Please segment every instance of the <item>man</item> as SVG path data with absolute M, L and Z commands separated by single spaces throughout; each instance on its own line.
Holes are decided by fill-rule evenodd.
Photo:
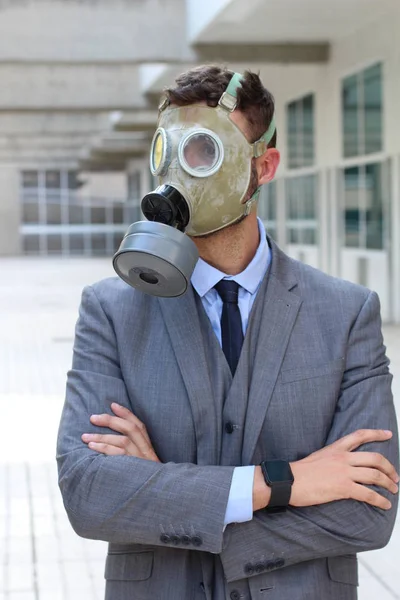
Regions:
M 258 187 L 273 180 L 279 161 L 273 117 L 274 101 L 257 76 L 249 72 L 241 77 L 217 66 L 204 66 L 181 75 L 161 106 L 159 128 L 153 143 L 151 165 L 162 184 L 144 207 L 164 215 L 169 210 L 180 223 L 178 244 L 192 240 L 200 255 L 186 293 L 176 298 L 159 297 L 173 294 L 168 286 L 157 288 L 163 263 L 160 239 L 151 254 L 156 262 L 136 280 L 137 268 L 126 269 L 126 282 L 149 286 L 147 295 L 114 277 L 84 289 L 58 442 L 59 481 L 65 505 L 74 530 L 81 536 L 110 542 L 105 572 L 107 600 L 187 600 L 192 599 L 351 600 L 357 597 L 357 553 L 386 545 L 393 529 L 397 507 L 398 459 L 397 427 L 391 392 L 391 378 L 380 329 L 379 302 L 375 293 L 324 274 L 287 257 L 266 234 L 255 213 Z M 168 241 L 172 222 L 165 217 L 161 230 Z M 139 248 L 131 246 L 127 255 L 135 262 Z M 241 151 L 249 159 L 237 159 Z

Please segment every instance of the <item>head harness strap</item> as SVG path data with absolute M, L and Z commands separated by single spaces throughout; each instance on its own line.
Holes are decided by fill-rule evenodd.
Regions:
M 222 95 L 218 103 L 223 108 L 229 112 L 233 112 L 237 106 L 237 91 L 244 77 L 239 73 L 234 73 L 228 85 L 226 90 Z M 253 154 L 255 158 L 257 158 L 265 153 L 271 140 L 275 134 L 276 128 L 274 117 L 271 120 L 268 130 L 260 137 L 260 139 L 253 143 Z

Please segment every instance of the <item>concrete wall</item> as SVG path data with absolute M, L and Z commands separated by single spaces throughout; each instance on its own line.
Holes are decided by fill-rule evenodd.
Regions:
M 102 131 L 107 131 L 110 125 L 109 112 L 86 112 L 80 111 L 68 112 L 24 111 L 18 112 L 6 111 L 0 112 L 0 163 L 17 163 L 26 168 L 35 168 L 40 164 L 45 164 L 46 168 L 52 165 L 68 162 L 68 166 L 76 168 L 78 163 L 78 156 L 91 137 L 96 136 Z
M 185 0 L 98 0 L 94 2 L 90 0 L 76 2 L 68 0 L 13 0 L 13 2 L 0 2 L 0 61 L 49 62 L 115 62 L 132 61 L 138 63 L 143 62 L 156 62 L 179 61 L 190 58 L 192 54 L 186 43 L 186 17 Z
M 35 110 L 92 110 L 102 111 L 145 106 L 146 102 L 140 92 L 139 66 L 126 64 L 112 65 L 96 65 L 92 64 L 68 65 L 48 65 L 4 64 L 0 63 L 0 111 Z
M 19 189 L 19 172 L 15 166 L 0 166 L 0 256 L 15 255 L 20 253 L 20 238 L 19 234 L 20 216 Z

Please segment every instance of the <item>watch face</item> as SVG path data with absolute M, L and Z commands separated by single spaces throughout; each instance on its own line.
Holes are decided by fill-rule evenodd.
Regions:
M 271 483 L 284 482 L 293 483 L 293 475 L 289 463 L 285 461 L 275 460 L 277 461 L 266 461 L 268 477 Z

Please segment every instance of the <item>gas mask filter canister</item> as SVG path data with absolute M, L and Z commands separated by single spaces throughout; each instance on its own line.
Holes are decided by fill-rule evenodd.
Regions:
M 198 251 L 191 237 L 201 236 L 215 232 L 235 223 L 250 213 L 258 198 L 259 189 L 247 200 L 252 174 L 252 160 L 264 154 L 275 132 L 275 125 L 273 119 L 267 132 L 255 143 L 249 144 L 245 136 L 230 118 L 230 113 L 235 110 L 237 102 L 236 97 L 241 78 L 241 74 L 234 74 L 217 107 L 213 108 L 201 104 L 181 107 L 170 107 L 167 98 L 161 106 L 158 127 L 153 138 L 150 155 L 150 168 L 153 175 L 159 178 L 159 186 L 143 198 L 141 205 L 142 211 L 147 220 L 134 223 L 130 226 L 113 260 L 114 269 L 123 280 L 134 287 L 154 296 L 175 297 L 183 295 L 187 289 L 198 258 Z

